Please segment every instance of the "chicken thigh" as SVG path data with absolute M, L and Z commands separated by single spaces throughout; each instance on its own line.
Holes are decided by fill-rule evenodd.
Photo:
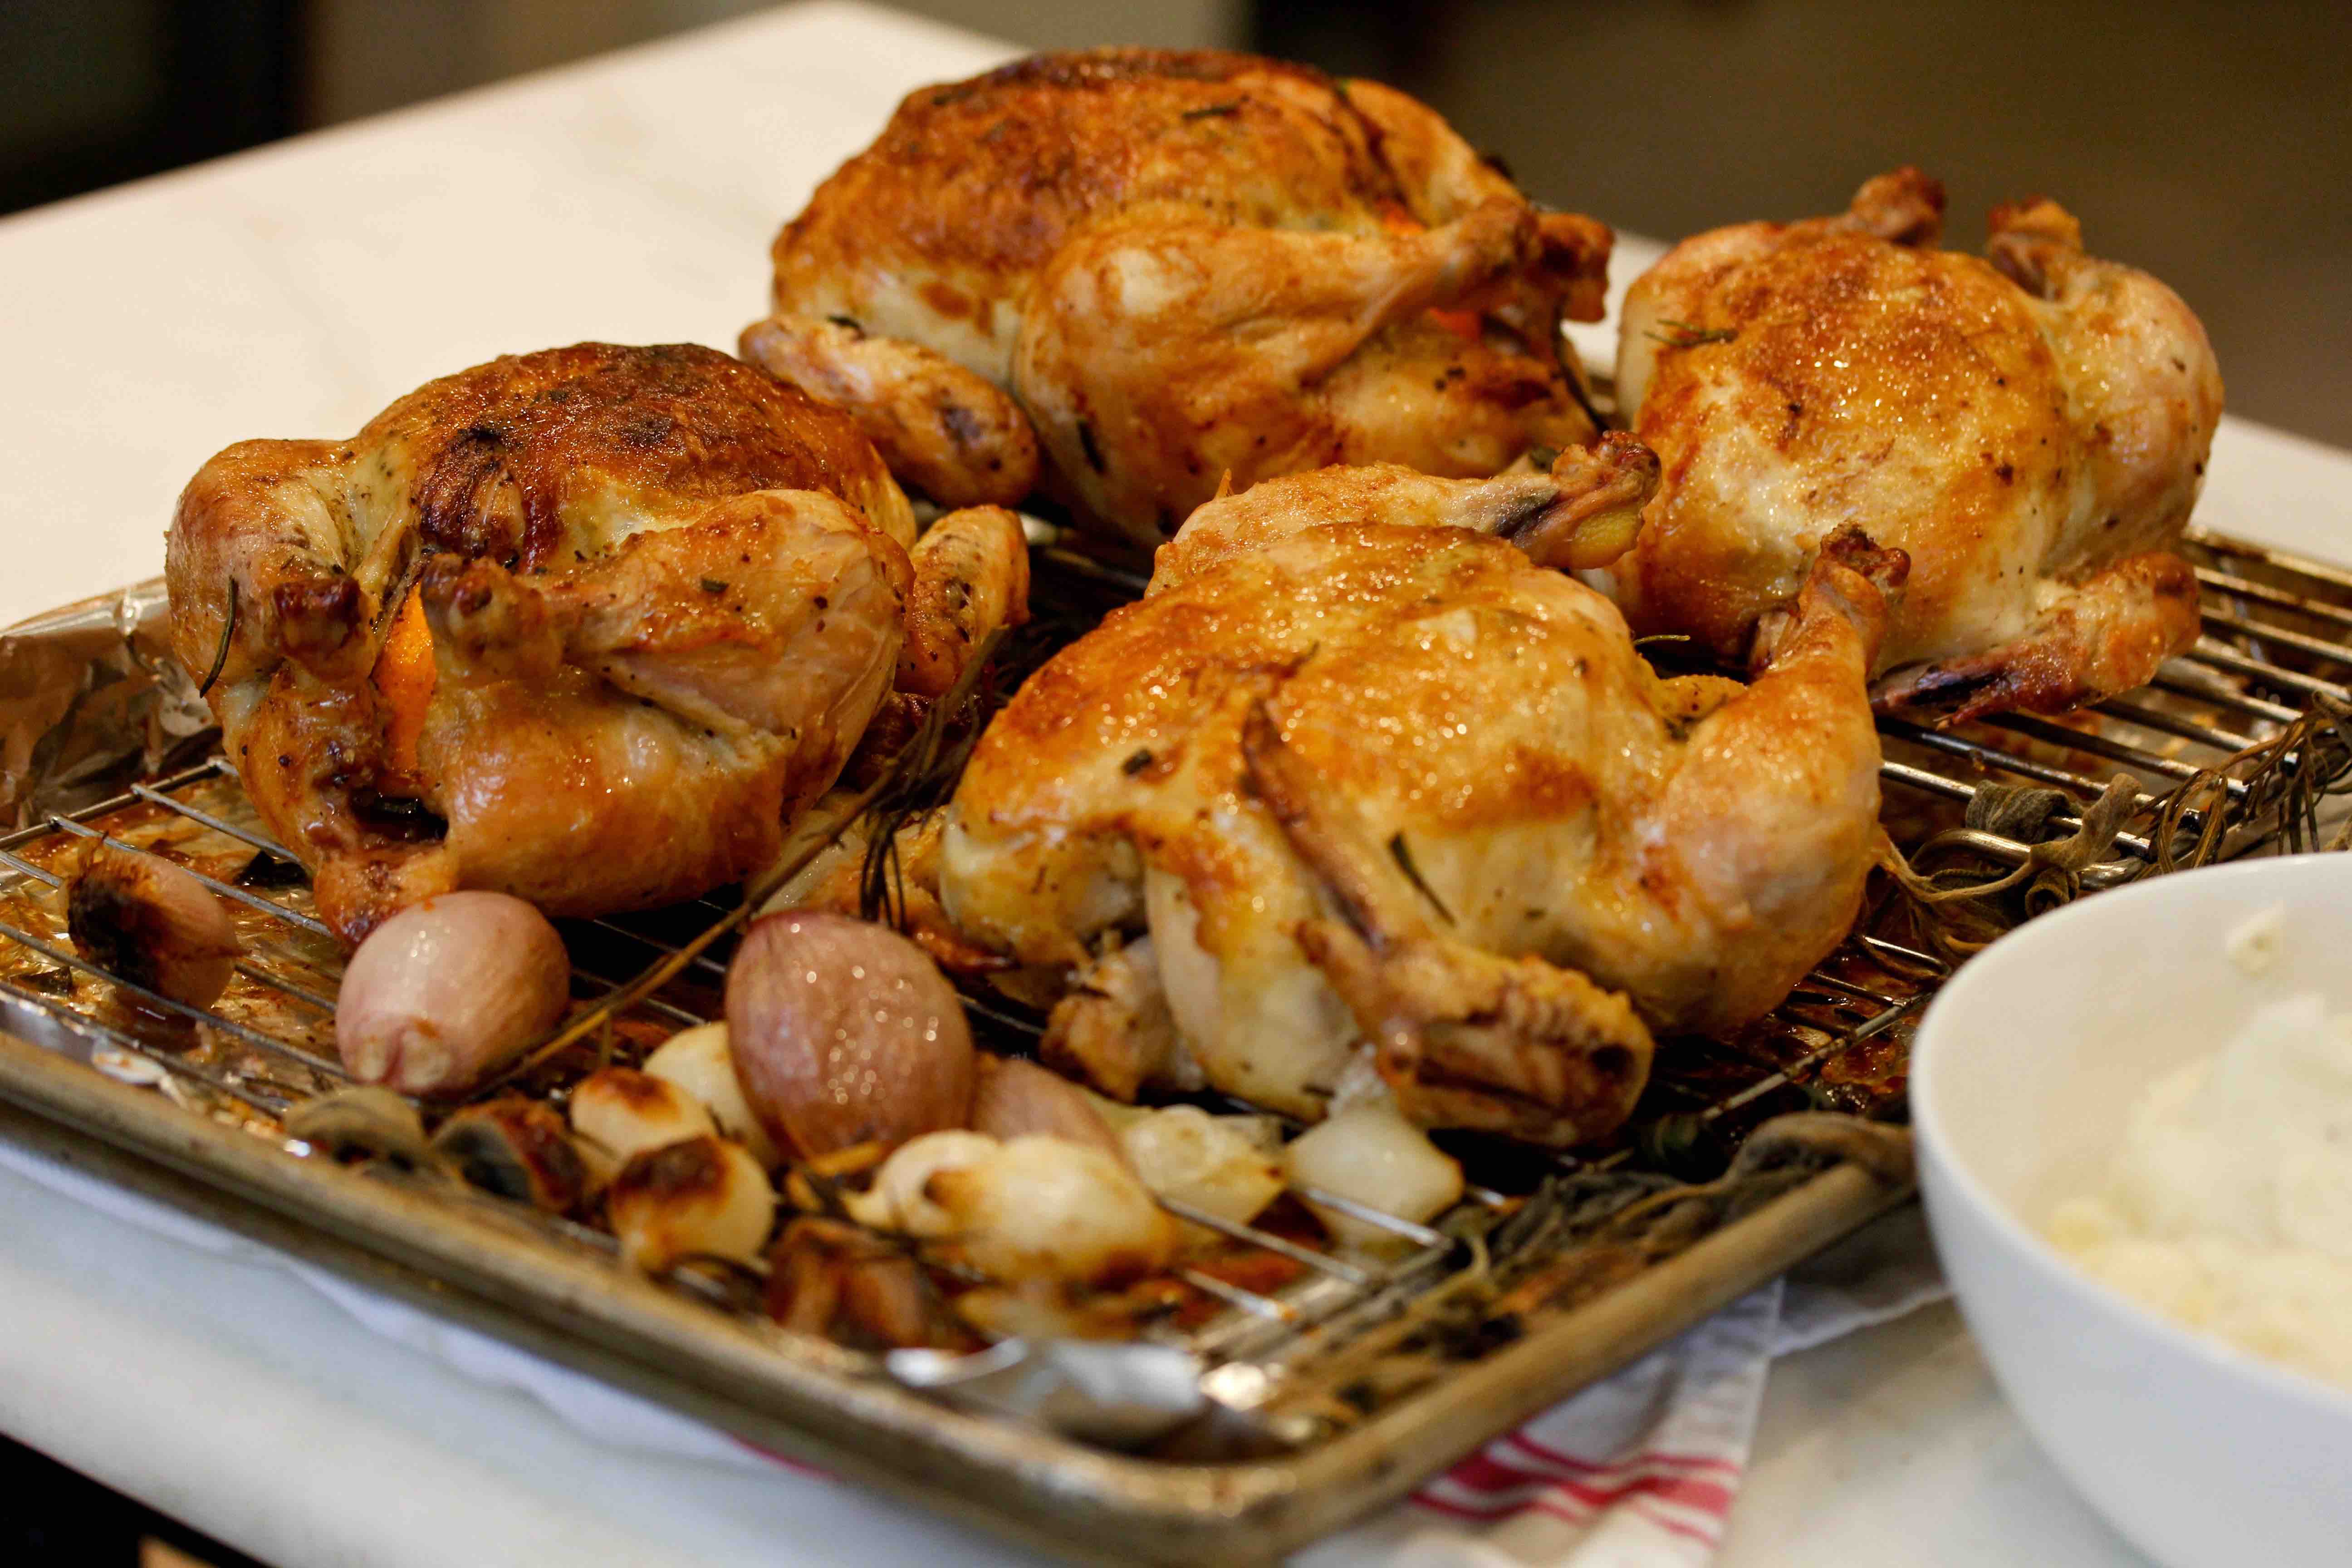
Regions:
M 1309 1121 L 1377 1075 L 1409 1118 L 1563 1145 L 1605 1134 L 1627 1116 L 1645 1078 L 1654 1031 L 1719 1030 L 1768 1011 L 1849 929 L 1874 852 L 1878 750 L 1864 685 L 1904 563 L 1851 533 L 1823 550 L 1768 642 L 1769 663 L 1755 682 L 1656 676 L 1606 598 L 1528 555 L 1588 565 L 1619 550 L 1656 476 L 1648 453 L 1625 442 L 1562 456 L 1552 472 L 1468 480 L 1340 468 L 1276 481 L 1201 509 L 1160 554 L 1150 594 L 1066 648 L 1029 680 L 983 735 L 948 811 L 940 889 L 948 915 L 974 941 L 1066 984 L 1046 1050 L 1111 1093 L 1202 1083 Z
M 583 915 L 666 903 L 740 878 L 774 858 L 789 818 L 830 784 L 892 681 L 927 693 L 984 628 L 965 622 L 1018 617 L 1027 563 L 1018 520 L 996 508 L 949 517 L 919 544 L 908 504 L 854 423 L 757 369 L 705 348 L 584 345 L 505 359 L 431 384 L 395 403 L 351 441 L 248 441 L 207 462 L 182 496 L 166 550 L 174 651 L 199 676 L 256 807 L 289 851 L 312 870 L 320 916 L 352 942 L 406 902 L 460 887 L 512 891 L 552 914 Z
M 1744 658 L 1759 616 L 1797 587 L 1822 542 L 1849 524 L 1911 557 L 1911 578 L 1874 667 L 1879 703 L 1948 721 L 2004 708 L 2054 712 L 2142 684 L 2199 633 L 2198 591 L 2190 567 L 2173 552 L 2199 490 L 2221 406 L 2221 383 L 2203 329 L 2177 295 L 2144 273 L 2084 255 L 2076 221 L 2050 201 L 1995 211 L 1988 260 L 1938 248 L 1943 197 L 1937 184 L 1907 168 L 1867 183 L 1846 215 L 1792 224 L 1745 224 L 1687 239 L 1632 286 L 1625 308 L 1617 391 L 1635 433 L 1660 455 L 1664 475 L 1634 552 L 1602 581 L 1638 632 L 1688 632 L 1727 659 Z
M 1559 351 L 1559 319 L 1598 320 L 1612 235 L 1592 219 L 1538 210 L 1429 109 L 1392 89 L 1243 55 L 1118 49 L 1036 58 L 907 98 L 876 143 L 833 175 L 774 242 L 774 316 L 744 331 L 744 355 L 855 414 L 898 475 L 943 505 L 1016 502 L 1035 487 L 1145 547 L 1158 543 L 1230 473 L 1237 484 L 1334 463 L 1391 461 L 1450 477 L 1494 474 L 1531 445 L 1559 448 L 1593 434 Z

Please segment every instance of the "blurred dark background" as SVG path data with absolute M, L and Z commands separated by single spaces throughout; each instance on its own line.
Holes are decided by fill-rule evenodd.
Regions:
M 2151 270 L 2189 300 L 2215 340 L 2234 412 L 2352 446 L 2352 5 L 2342 0 L 2272 0 L 2230 5 L 2194 0 L 1975 0 L 1970 5 L 1904 0 L 1596 0 L 1569 5 L 1520 0 L 1381 6 L 1380 26 L 1363 26 L 1364 7 L 1325 2 L 1265 6 L 1256 35 L 1265 50 L 1394 81 L 1440 108 L 1475 145 L 1500 150 L 1528 191 L 1646 235 L 1670 238 L 1729 221 L 1838 210 L 1867 174 L 1909 162 L 1944 179 L 1951 200 L 1946 243 L 1977 247 L 1994 203 L 2036 194 L 2055 196 L 2082 220 L 2090 248 Z
M 1243 46 L 1398 83 L 1436 105 L 1477 144 L 1502 154 L 1533 195 L 1660 238 L 1738 219 L 1832 211 L 1866 174 L 1908 161 L 1943 176 L 1953 197 L 1952 243 L 1975 244 L 1993 201 L 2048 193 L 2075 210 L 2095 249 L 2154 270 L 2186 296 L 2215 337 L 2235 412 L 2352 446 L 2352 6 L 2340 0 L 1981 0 L 1965 5 L 1920 0 L 918 0 L 907 8 L 1038 47 L 1114 41 Z M 10 210 L 760 8 L 740 0 L 0 0 L 0 210 Z

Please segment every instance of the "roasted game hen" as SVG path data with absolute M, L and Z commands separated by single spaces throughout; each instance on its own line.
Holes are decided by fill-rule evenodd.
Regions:
M 264 440 L 233 446 L 205 465 L 181 499 L 166 552 L 175 652 L 191 672 L 215 671 L 207 696 L 254 803 L 283 845 L 312 869 L 320 915 L 353 942 L 404 903 L 459 887 L 505 889 L 561 916 L 660 905 L 740 878 L 775 856 L 788 818 L 830 784 L 885 694 L 943 689 L 970 642 L 1023 610 L 1027 556 L 1017 520 L 995 508 L 952 514 L 918 543 L 909 506 L 854 422 L 753 367 L 698 346 L 635 348 L 590 343 L 497 361 L 428 384 L 394 404 L 349 442 Z
M 1601 224 L 1568 213 L 1541 213 L 1428 109 L 1395 90 L 1244 55 L 1120 49 L 1040 57 L 907 98 L 876 143 L 833 175 L 773 244 L 775 315 L 743 333 L 744 355 L 855 414 L 900 477 L 941 504 L 1015 503 L 1036 486 L 1147 546 L 1160 542 L 1231 473 L 1237 485 L 1331 463 L 1395 461 L 1440 476 L 1487 476 L 1531 446 L 1563 447 L 1592 435 L 1559 356 L 1559 319 L 1598 320 L 1612 237 Z
M 1646 1075 L 1654 1031 L 1717 1030 L 1765 1013 L 1849 929 L 1876 845 L 1878 747 L 1864 688 L 1904 563 L 1850 532 L 1821 552 L 1793 603 L 1772 616 L 1757 681 L 1656 676 L 1607 599 L 1542 561 L 1587 566 L 1619 551 L 1657 475 L 1648 452 L 1624 442 L 1561 457 L 1551 474 L 1516 473 L 1483 481 L 1341 468 L 1272 481 L 1202 508 L 1161 552 L 1150 594 L 1066 648 L 1027 682 L 982 738 L 950 807 L 941 847 L 941 900 L 963 932 L 1024 965 L 1068 977 L 1045 1050 L 1113 1094 L 1202 1082 L 1309 1121 L 1381 1079 L 1409 1118 L 1560 1145 L 1607 1132 L 1627 1115 Z
M 2139 685 L 2198 635 L 2197 583 L 2173 551 L 2199 490 L 2222 404 L 2221 384 L 2204 331 L 2178 296 L 2145 273 L 2084 255 L 2076 221 L 2047 200 L 1995 211 L 1988 260 L 1938 248 L 1943 196 L 1937 184 L 1908 168 L 1865 184 L 1848 214 L 1788 225 L 1748 223 L 1687 239 L 1633 286 L 1625 305 L 1617 389 L 1636 433 L 1660 455 L 1664 473 L 1633 553 L 1612 571 L 1608 586 L 1638 632 L 1690 632 L 1727 659 L 1744 658 L 1759 616 L 1797 588 L 1822 542 L 1850 523 L 1911 557 L 1911 577 L 1874 664 L 1879 702 L 1950 720 L 2002 708 L 2055 711 Z

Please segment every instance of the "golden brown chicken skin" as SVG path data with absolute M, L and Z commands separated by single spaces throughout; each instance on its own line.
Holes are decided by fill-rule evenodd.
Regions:
M 175 653 L 199 676 L 226 649 L 208 698 L 257 808 L 282 844 L 313 871 L 320 915 L 349 941 L 415 899 L 460 887 L 509 890 L 560 916 L 667 903 L 742 877 L 774 857 L 788 819 L 830 784 L 900 668 L 906 611 L 923 556 L 908 503 L 854 422 L 755 368 L 699 346 L 638 348 L 591 343 L 499 360 L 431 384 L 396 402 L 350 441 L 246 441 L 207 462 L 182 496 L 166 550 Z M 1014 614 L 1026 574 L 1017 521 L 1001 511 L 955 521 L 960 571 L 995 545 L 993 614 Z M 923 666 L 928 687 L 971 627 L 934 627 Z
M 829 178 L 773 245 L 775 316 L 745 331 L 745 355 L 856 413 L 898 473 L 943 504 L 1015 503 L 1035 485 L 1141 544 L 1157 544 L 1231 472 L 1235 485 L 1339 462 L 1393 461 L 1443 476 L 1491 475 L 1529 446 L 1566 447 L 1592 434 L 1566 379 L 1557 329 L 1561 317 L 1598 319 L 1612 236 L 1592 219 L 1538 210 L 1427 108 L 1393 89 L 1241 54 L 1118 49 L 1036 57 L 961 83 L 920 89 L 905 100 L 876 143 Z
M 1827 552 L 1775 626 L 1769 665 L 1751 687 L 1714 677 L 1658 678 L 1606 599 L 1504 541 L 1538 518 L 1582 515 L 1589 538 L 1648 495 L 1647 454 L 1622 449 L 1565 457 L 1546 485 L 1517 475 L 1475 482 L 1341 468 L 1276 481 L 1202 509 L 1161 556 L 1150 596 L 1114 614 L 1034 676 L 983 736 L 950 807 L 940 856 L 946 912 L 977 942 L 1068 982 L 1046 1051 L 1116 1094 L 1152 1082 L 1214 1087 L 1309 1120 L 1370 1068 L 1411 1119 L 1559 1144 L 1606 1134 L 1631 1110 L 1658 1031 L 1717 1030 L 1760 1015 L 1845 933 L 1877 845 L 1877 743 L 1864 685 L 1902 561 L 1852 536 Z
M 1729 661 L 1744 658 L 1759 616 L 1801 584 L 1821 542 L 1851 524 L 1912 558 L 1912 575 L 1874 668 L 1879 702 L 1951 721 L 2001 708 L 2056 711 L 2139 685 L 2198 635 L 2197 584 L 2174 550 L 2199 490 L 2221 406 L 2221 383 L 2202 327 L 2177 296 L 2146 273 L 2084 255 L 2075 220 L 2049 201 L 1996 211 L 1988 260 L 1939 248 L 1941 187 L 1908 168 L 1868 182 L 1846 214 L 1796 224 L 1744 224 L 1685 240 L 1629 290 L 1619 361 L 1619 393 L 1639 437 L 1659 454 L 1664 472 L 1635 550 L 1606 584 L 1638 631 L 1691 633 Z

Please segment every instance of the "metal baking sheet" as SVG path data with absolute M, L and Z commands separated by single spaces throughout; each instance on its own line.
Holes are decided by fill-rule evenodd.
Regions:
M 1536 1324 L 1516 1342 L 1455 1371 L 1433 1394 L 1403 1402 L 1311 1451 L 1276 1458 L 1188 1465 L 1126 1457 L 930 1403 L 881 1378 L 868 1359 L 807 1337 L 758 1332 L 649 1282 L 597 1264 L 488 1209 L 460 1208 L 341 1166 L 291 1159 L 245 1131 L 189 1114 L 13 1033 L 0 1032 L 0 1097 L 33 1115 L 0 1121 L 0 1131 L 534 1352 L 615 1383 L 772 1449 L 1082 1562 L 1269 1561 L 1400 1497 L 1475 1446 L 1623 1365 L 1909 1195 L 1906 1136 L 1889 1128 L 1884 1164 L 1838 1163 L 1600 1298 Z
M 1507 1331 L 1427 1347 L 1444 1369 L 1299 1447 L 1273 1453 L 1249 1423 L 1207 1421 L 1183 1458 L 1138 1458 L 944 1406 L 894 1384 L 873 1358 L 711 1305 L 626 1272 L 609 1256 L 500 1205 L 288 1152 L 266 1120 L 203 1113 L 92 1070 L 89 1052 L 110 1043 L 99 1022 L 64 1015 L 31 991 L 0 983 L 0 1134 L 58 1155 L 793 1457 L 1082 1561 L 1249 1562 L 1275 1557 L 1400 1497 L 1475 1446 L 1612 1372 L 1910 1194 L 1908 1136 L 1900 1127 L 1839 1114 L 1784 1117 L 1750 1134 L 1734 1181 L 1652 1189 L 1688 1211 L 1669 1250 L 1581 1270 L 1581 1254 L 1563 1252 L 1556 1289 L 1511 1299 Z M 2305 833 L 2320 818 L 2308 799 L 2273 787 L 2277 773 L 2231 774 L 2237 743 L 2293 732 L 2339 784 L 2352 760 L 2330 715 L 2347 711 L 2352 582 L 2233 541 L 2203 543 L 2210 637 L 2157 683 L 2076 728 L 2028 720 L 1944 737 L 1890 727 L 1889 801 L 1953 855 L 2000 868 L 2047 851 L 1956 823 L 1994 781 L 2050 783 L 2073 798 L 2052 832 L 2073 831 L 2109 763 L 2130 767 L 2151 811 L 2179 791 L 2190 827 L 2203 812 L 2218 830 L 2211 853 L 2242 853 Z M 131 784 L 178 767 L 183 780 L 219 779 L 184 679 L 160 651 L 161 595 L 148 584 L 0 633 L 0 810 L 29 840 Z M 1826 970 L 1809 984 L 1808 1019 L 1764 1051 L 1730 1049 L 1695 1077 L 1683 1131 L 1750 1130 L 1760 1114 L 1790 1102 L 1853 1107 L 1900 1080 L 1900 1034 L 1918 998 L 1891 1002 Z M 2084 889 L 2127 879 L 2169 854 L 2172 841 L 2137 819 L 2093 862 L 2066 871 Z M 1348 1321 L 1364 1343 L 1398 1326 L 1372 1300 Z M 1658 1155 L 1628 1148 L 1595 1164 Z

